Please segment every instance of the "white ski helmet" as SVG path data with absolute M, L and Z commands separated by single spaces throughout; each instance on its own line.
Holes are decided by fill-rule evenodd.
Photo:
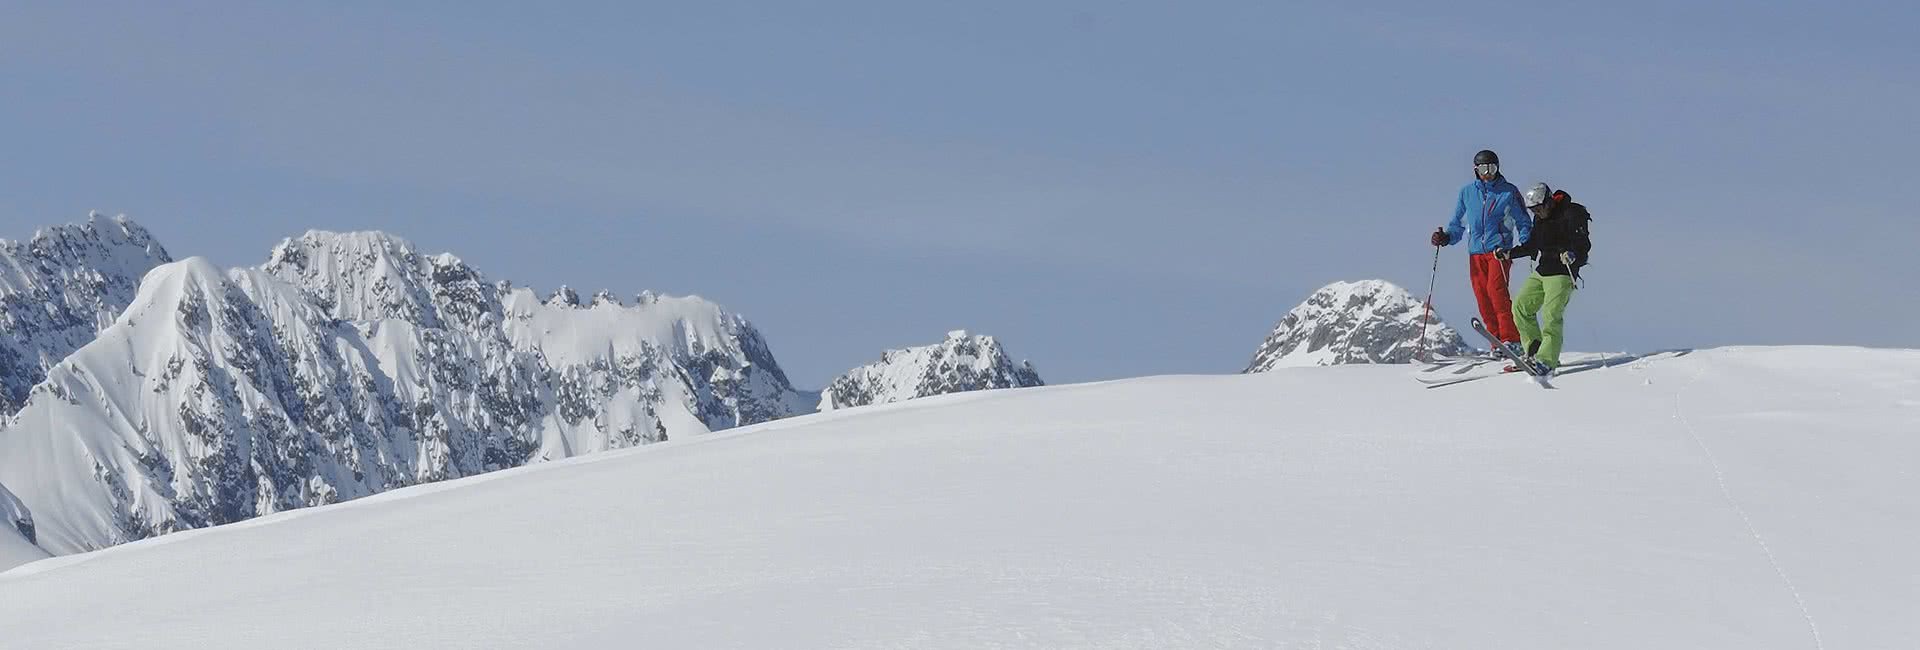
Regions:
M 1551 192 L 1550 188 L 1544 183 L 1536 183 L 1527 188 L 1523 193 L 1523 198 L 1525 207 L 1530 209 L 1545 203 Z

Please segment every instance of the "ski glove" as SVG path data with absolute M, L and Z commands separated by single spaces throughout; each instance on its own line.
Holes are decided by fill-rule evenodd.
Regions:
M 1560 253 L 1559 258 L 1563 265 L 1565 265 L 1569 270 L 1581 265 L 1579 264 L 1578 257 L 1574 252 L 1567 251 Z
M 1429 239 L 1431 244 L 1436 247 L 1442 247 L 1447 245 L 1448 236 L 1443 229 L 1437 229 L 1431 235 Z
M 1511 261 L 1512 254 L 1509 249 L 1501 248 L 1495 250 L 1494 253 L 1495 259 Z

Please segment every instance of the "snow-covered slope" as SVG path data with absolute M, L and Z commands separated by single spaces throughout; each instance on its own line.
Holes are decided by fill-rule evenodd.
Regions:
M 67 554 L 185 529 L 239 521 L 263 514 L 352 499 L 394 488 L 770 420 L 807 409 L 749 323 L 701 299 L 645 297 L 644 304 L 626 308 L 614 300 L 587 307 L 538 302 L 531 291 L 493 284 L 451 255 L 421 256 L 406 241 L 376 233 L 312 233 L 280 245 L 263 268 L 223 272 L 196 258 L 155 268 L 122 318 L 49 373 L 17 416 L 0 429 L 0 478 L 33 510 L 42 549 Z
M 818 407 L 822 411 L 859 406 L 897 402 L 929 396 L 990 389 L 1034 387 L 1044 385 L 1029 361 L 1015 363 L 997 340 L 989 336 L 970 335 L 964 330 L 950 332 L 942 342 L 934 345 L 887 351 L 878 362 L 854 369 L 836 378 L 822 392 Z
M 1426 391 L 1400 366 L 1305 367 L 1251 375 L 1163 378 L 958 395 L 795 418 L 720 434 L 513 470 L 36 563 L 0 575 L 0 645 L 23 647 L 251 648 L 256 647 L 818 647 L 1741 648 L 1920 648 L 1920 472 L 1920 351 L 1756 347 L 1664 355 L 1560 377 L 1553 392 L 1512 376 Z M 1484 413 L 1495 402 L 1507 415 L 1490 423 Z
M 27 242 L 0 240 L 0 415 L 16 413 L 32 386 L 42 380 L 50 367 L 90 341 L 120 313 L 134 296 L 139 279 L 153 267 L 171 260 L 164 248 L 142 227 L 125 217 L 106 218 L 94 213 L 86 223 L 41 229 Z
M 1379 279 L 1356 282 L 1337 282 L 1321 288 L 1287 314 L 1262 343 L 1245 372 L 1259 372 L 1285 367 L 1378 363 L 1409 363 L 1420 351 L 1424 303 L 1400 287 Z M 1425 351 L 1436 354 L 1463 354 L 1472 350 L 1456 331 L 1444 323 L 1436 311 L 1425 325 Z
M 0 485 L 0 572 L 18 565 L 45 558 L 48 554 L 33 544 L 34 525 L 29 511 L 4 485 Z

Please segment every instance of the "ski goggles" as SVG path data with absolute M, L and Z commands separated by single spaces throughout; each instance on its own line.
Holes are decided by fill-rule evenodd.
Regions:
M 1497 175 L 1499 170 L 1499 163 L 1483 163 L 1474 165 L 1474 169 L 1477 175 L 1491 177 Z

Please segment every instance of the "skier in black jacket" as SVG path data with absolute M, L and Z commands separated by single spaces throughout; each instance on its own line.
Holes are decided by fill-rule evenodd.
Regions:
M 1558 368 L 1564 337 L 1564 314 L 1576 288 L 1580 270 L 1586 263 L 1590 249 L 1590 213 L 1583 205 L 1573 202 L 1566 191 L 1552 191 L 1545 183 L 1536 183 L 1523 192 L 1524 204 L 1535 215 L 1531 237 L 1523 244 L 1499 253 L 1502 258 L 1538 257 L 1534 272 L 1514 298 L 1512 307 L 1515 322 L 1524 346 L 1530 355 L 1550 368 Z M 1538 318 L 1543 306 L 1546 312 L 1543 324 Z

